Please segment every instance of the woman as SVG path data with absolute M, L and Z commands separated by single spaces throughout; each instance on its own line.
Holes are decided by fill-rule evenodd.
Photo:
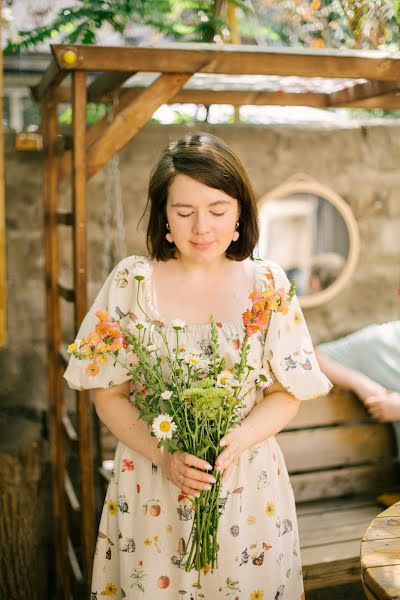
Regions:
M 330 389 L 330 383 L 319 369 L 298 302 L 294 297 L 287 315 L 272 313 L 267 334 L 251 337 L 249 360 L 256 367 L 269 369 L 275 382 L 269 387 L 247 395 L 241 415 L 241 425 L 224 437 L 225 446 L 214 467 L 223 473 L 219 535 L 219 565 L 217 571 L 203 575 L 201 591 L 196 586 L 197 572 L 186 572 L 180 560 L 190 531 L 193 515 L 188 495 L 197 495 L 216 481 L 207 471 L 213 468 L 203 460 L 182 451 L 162 453 L 145 423 L 138 420 L 133 396 L 138 392 L 121 366 L 104 365 L 96 377 L 89 377 L 82 362 L 72 358 L 65 373 L 69 385 L 75 389 L 94 388 L 95 405 L 99 417 L 119 440 L 112 479 L 110 483 L 101 520 L 93 571 L 92 597 L 136 598 L 204 598 L 211 600 L 221 597 L 256 600 L 271 598 L 300 600 L 303 594 L 300 555 L 294 499 L 283 457 L 274 437 L 296 414 L 300 400 L 324 394 Z M 263 290 L 269 281 L 288 290 L 289 283 L 281 268 L 273 262 L 253 260 L 253 252 L 259 233 L 254 193 L 244 169 L 236 155 L 220 140 L 211 134 L 190 134 L 168 146 L 151 175 L 149 188 L 150 214 L 147 236 L 149 257 L 131 256 L 121 261 L 108 278 L 80 328 L 79 338 L 95 328 L 97 309 L 108 307 L 109 313 L 127 325 L 130 310 L 140 316 L 140 310 L 136 305 L 135 270 L 139 268 L 146 274 L 141 289 L 145 310 L 153 318 L 163 323 L 167 337 L 173 345 L 176 337 L 171 324 L 176 317 L 186 322 L 182 339 L 185 347 L 209 351 L 210 313 L 218 323 L 220 351 L 224 353 L 229 369 L 237 359 L 244 332 L 241 315 L 249 306 L 249 293 L 256 287 Z

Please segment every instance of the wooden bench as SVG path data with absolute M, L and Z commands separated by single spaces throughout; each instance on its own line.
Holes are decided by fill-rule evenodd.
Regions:
M 361 569 L 364 591 L 368 600 L 398 600 L 400 596 L 400 501 L 378 515 L 371 523 L 363 537 L 361 547 Z
M 360 580 L 360 545 L 362 537 L 372 519 L 383 510 L 377 501 L 377 495 L 398 489 L 399 479 L 394 430 L 390 424 L 382 424 L 371 419 L 360 401 L 352 394 L 334 387 L 330 394 L 322 398 L 303 402 L 296 417 L 276 438 L 282 449 L 291 478 L 296 500 L 305 589 L 310 590 L 333 586 Z

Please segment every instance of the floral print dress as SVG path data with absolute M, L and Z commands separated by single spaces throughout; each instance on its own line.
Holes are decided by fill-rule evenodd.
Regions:
M 282 453 L 276 439 L 272 437 L 242 453 L 238 465 L 223 486 L 220 497 L 219 545 L 218 570 L 201 575 L 201 588 L 197 584 L 197 572 L 185 572 L 185 544 L 191 529 L 193 514 L 191 501 L 148 459 L 120 442 L 117 446 L 113 470 L 102 512 L 95 553 L 92 582 L 91 600 L 99 600 L 104 597 L 133 600 L 145 599 L 186 600 L 229 598 L 233 600 L 303 600 L 304 596 L 299 541 L 293 492 Z M 332 386 L 319 369 L 313 350 L 312 343 L 296 296 L 289 306 L 289 314 L 272 313 L 268 331 L 251 336 L 249 360 L 257 369 L 262 366 L 292 394 L 302 400 L 326 394 Z M 134 275 L 136 268 L 145 269 L 145 278 L 141 283 L 141 303 L 152 318 L 162 321 L 154 301 L 152 286 L 152 263 L 144 256 L 131 256 L 122 260 L 108 277 L 81 326 L 77 336 L 81 338 L 94 329 L 97 319 L 94 311 L 107 307 L 110 315 L 121 320 L 123 326 L 129 325 L 130 311 L 142 316 L 136 304 L 136 282 Z M 104 364 L 98 375 L 89 377 L 86 372 L 86 362 L 71 358 L 64 376 L 72 389 L 85 389 L 117 385 L 131 379 L 120 365 Z M 237 320 L 218 323 L 220 352 L 224 354 L 228 368 L 237 360 L 245 332 L 240 315 Z M 263 290 L 269 281 L 277 287 L 289 288 L 289 283 L 283 270 L 275 263 L 268 261 L 256 261 L 255 287 Z M 210 324 L 188 324 L 180 340 L 188 348 L 197 348 L 206 355 L 209 351 Z M 244 419 L 264 393 L 260 389 L 247 395 L 240 417 Z M 171 345 L 175 345 L 175 333 L 170 322 L 164 321 L 165 334 Z M 131 399 L 135 399 L 135 385 L 131 381 Z

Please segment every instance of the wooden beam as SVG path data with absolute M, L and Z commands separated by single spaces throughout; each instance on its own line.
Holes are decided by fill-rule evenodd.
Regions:
M 135 72 L 107 72 L 100 75 L 89 85 L 87 97 L 88 102 L 97 102 L 104 98 L 108 98 L 119 90 L 125 81 L 135 74 Z
M 158 107 L 175 95 L 178 91 L 191 77 L 190 73 L 169 74 L 162 74 L 152 85 L 145 89 L 141 95 L 118 113 L 101 136 L 91 145 L 88 151 L 88 177 L 92 176 L 108 162 L 115 153 L 122 149 L 127 142 L 146 124 Z
M 56 59 L 52 58 L 50 63 L 37 86 L 31 86 L 31 92 L 35 100 L 38 101 L 42 99 L 50 90 L 58 86 L 65 78 L 69 73 L 67 70 L 61 70 L 57 63 Z
M 328 102 L 331 107 L 339 106 L 348 104 L 349 102 L 360 101 L 400 90 L 400 86 L 399 82 L 391 81 L 393 82 L 385 81 L 367 81 L 365 82 L 356 84 L 350 87 L 345 88 L 329 94 Z
M 263 91 L 227 89 L 222 90 L 208 89 L 195 89 L 188 87 L 179 91 L 168 103 L 222 104 L 263 106 L 268 105 L 291 106 L 307 106 L 319 108 L 327 108 L 331 105 L 329 100 L 330 94 L 314 92 L 297 93 L 273 91 Z M 383 95 L 378 95 L 373 97 L 345 102 L 341 106 L 345 107 L 366 108 L 400 108 L 400 93 L 388 93 Z M 71 102 L 71 96 L 69 88 L 62 85 L 55 93 L 55 101 L 66 103 Z M 141 94 L 146 88 L 142 85 L 128 88 L 122 88 L 120 98 L 130 91 L 132 100 Z M 106 102 L 108 97 L 98 98 L 99 102 Z
M 73 121 L 72 127 L 74 140 L 72 155 L 73 175 L 72 179 L 73 187 L 73 212 L 75 220 L 75 225 L 73 229 L 75 309 L 74 313 L 75 331 L 77 331 L 87 311 L 87 207 L 86 188 L 87 184 L 86 141 L 86 73 L 77 70 L 73 75 L 73 103 L 72 107 Z M 88 391 L 84 390 L 77 394 L 78 436 L 81 442 L 79 446 L 79 461 L 80 483 L 82 558 L 83 572 L 87 595 L 89 590 L 94 548 L 95 532 L 94 513 L 95 508 L 94 497 L 93 453 L 93 445 L 91 421 L 91 408 Z
M 79 69 L 94 71 L 137 71 L 171 73 L 193 72 L 231 74 L 275 75 L 305 77 L 360 78 L 393 81 L 400 77 L 400 53 L 371 50 L 351 50 L 280 48 L 263 48 L 247 45 L 235 45 L 217 46 L 213 44 L 168 44 L 155 47 L 110 47 L 83 45 L 54 45 L 52 48 L 60 69 L 74 70 Z M 69 48 L 77 54 L 77 62 L 72 65 L 66 65 L 63 61 L 63 54 Z

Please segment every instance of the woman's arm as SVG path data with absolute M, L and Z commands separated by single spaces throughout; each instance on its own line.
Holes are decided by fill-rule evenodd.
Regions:
M 315 353 L 321 369 L 330 380 L 333 383 L 345 389 L 349 389 L 359 396 L 363 402 L 370 396 L 386 392 L 385 388 L 359 371 L 351 369 L 337 362 L 323 353 L 319 348 L 315 348 Z
M 279 383 L 275 383 L 265 390 L 263 399 L 257 403 L 246 418 L 241 422 L 240 426 L 230 431 L 220 442 L 227 447 L 216 460 L 215 470 L 224 470 L 223 481 L 228 478 L 237 460 L 243 451 L 275 435 L 285 427 L 294 417 L 298 412 L 300 401 L 285 390 Z
M 149 427 L 145 421 L 139 419 L 139 412 L 136 406 L 130 402 L 130 383 L 129 381 L 111 388 L 94 388 L 94 399 L 97 415 L 113 434 L 119 440 L 131 449 L 140 453 L 156 465 L 161 467 L 167 478 L 180 489 L 189 494 L 198 495 L 198 490 L 208 489 L 209 484 L 215 482 L 215 478 L 210 475 L 199 470 L 208 470 L 212 468 L 207 462 L 181 450 L 170 454 L 162 448 L 157 448 L 158 439 L 150 434 Z

